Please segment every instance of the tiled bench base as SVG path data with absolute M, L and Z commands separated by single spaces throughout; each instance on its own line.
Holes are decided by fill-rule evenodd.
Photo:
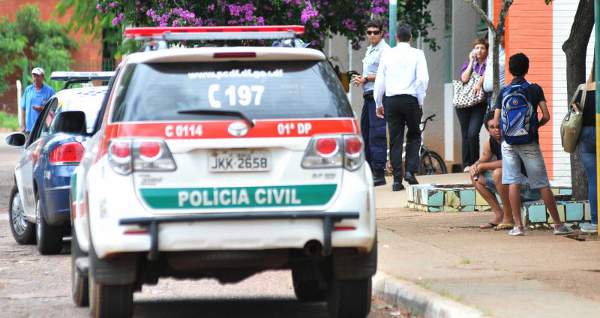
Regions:
M 430 212 L 460 212 L 489 211 L 490 207 L 480 194 L 477 192 L 473 186 L 464 184 L 445 185 L 425 184 L 412 185 L 407 187 L 407 195 L 408 207 L 421 211 Z M 590 209 L 587 201 L 569 201 L 572 192 L 571 188 L 565 187 L 553 187 L 552 190 L 557 201 L 557 206 L 559 215 L 562 222 L 571 223 L 579 223 L 591 220 Z M 542 226 L 553 223 L 545 206 L 543 201 L 530 201 L 528 202 L 523 202 L 522 212 L 523 224 L 527 226 Z
M 572 223 L 590 222 L 591 218 L 590 209 L 588 201 L 565 201 L 559 200 L 557 203 L 557 207 L 561 222 Z M 543 202 L 544 201 L 533 201 L 523 203 L 522 214 L 523 224 L 527 226 L 531 226 L 547 224 L 552 224 L 553 222 Z
M 486 211 L 490 209 L 488 204 L 475 189 L 473 186 L 461 184 L 449 185 L 421 184 L 408 186 L 407 191 L 407 199 L 409 208 L 414 208 L 422 211 L 431 212 L 439 212 L 443 211 L 452 212 L 461 212 Z

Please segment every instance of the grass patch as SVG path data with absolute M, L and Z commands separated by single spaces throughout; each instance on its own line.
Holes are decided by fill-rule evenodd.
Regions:
M 9 129 L 14 131 L 18 130 L 19 126 L 18 119 L 17 115 L 9 114 L 3 111 L 0 111 L 0 128 L 4 128 Z
M 467 258 L 463 258 L 461 261 L 461 264 L 465 265 L 469 265 L 471 264 L 471 260 Z

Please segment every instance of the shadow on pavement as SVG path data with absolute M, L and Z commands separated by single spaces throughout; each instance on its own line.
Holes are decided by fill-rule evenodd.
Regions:
M 135 301 L 134 313 L 134 317 L 155 317 L 178 316 L 212 318 L 233 317 L 256 318 L 283 317 L 306 317 L 323 318 L 328 317 L 326 303 L 301 303 L 293 299 L 253 298 L 255 299 L 190 299 L 168 300 L 147 300 Z

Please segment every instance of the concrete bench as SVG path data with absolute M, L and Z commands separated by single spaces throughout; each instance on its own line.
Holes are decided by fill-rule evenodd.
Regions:
M 480 194 L 479 194 L 471 184 L 453 184 L 447 185 L 425 184 L 407 186 L 407 197 L 408 207 L 426 212 L 460 212 L 489 211 L 490 207 Z M 591 220 L 589 205 L 586 201 L 571 201 L 570 199 L 572 192 L 571 188 L 556 186 L 552 190 L 557 200 L 557 204 L 560 217 L 563 222 L 576 223 Z M 542 201 L 530 201 L 528 202 L 523 202 L 522 215 L 525 225 L 546 224 L 551 220 Z

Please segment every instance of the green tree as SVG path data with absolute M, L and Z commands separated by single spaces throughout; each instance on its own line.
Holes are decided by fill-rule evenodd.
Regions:
M 44 68 L 48 75 L 55 70 L 68 70 L 71 63 L 71 55 L 70 51 L 76 49 L 77 45 L 69 36 L 66 28 L 54 21 L 42 21 L 40 15 L 39 8 L 33 5 L 25 5 L 18 10 L 14 23 L 5 18 L 0 21 L 0 94 L 4 93 L 8 88 L 6 79 L 17 70 L 25 71 L 26 77 L 22 79 L 24 84 L 31 83 L 30 67 L 38 66 Z M 49 82 L 53 87 L 58 88 L 60 84 Z
M 23 51 L 26 46 L 27 40 L 25 36 L 17 33 L 14 23 L 9 22 L 5 16 L 0 22 L 0 95 L 8 90 L 8 83 L 6 79 L 9 76 L 14 73 L 18 66 L 23 65 L 25 59 L 24 58 Z

